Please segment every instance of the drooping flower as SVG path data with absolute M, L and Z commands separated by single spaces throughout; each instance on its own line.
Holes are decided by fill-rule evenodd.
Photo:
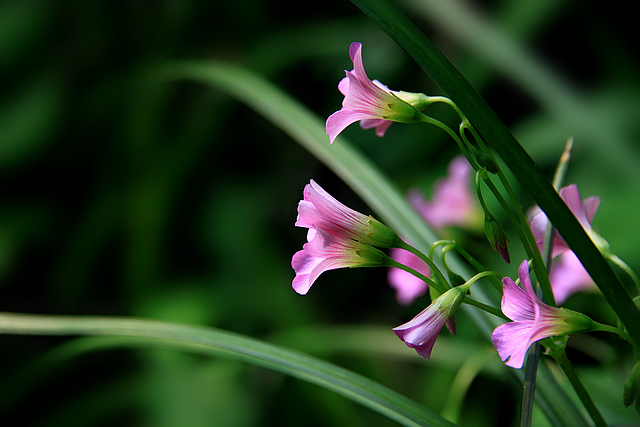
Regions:
M 429 103 L 427 96 L 423 94 L 393 91 L 378 81 L 371 81 L 365 72 L 362 57 L 362 44 L 358 42 L 353 42 L 350 47 L 349 54 L 354 66 L 353 71 L 345 71 L 347 77 L 343 78 L 337 87 L 345 97 L 342 104 L 342 109 L 332 114 L 326 121 L 326 132 L 329 136 L 332 144 L 338 134 L 351 124 L 361 120 L 361 125 L 364 129 L 375 128 L 378 136 L 383 136 L 392 122 L 412 123 L 418 120 L 419 111 Z
M 593 321 L 583 314 L 562 308 L 551 307 L 540 300 L 535 293 L 530 280 L 528 263 L 525 259 L 519 267 L 519 278 L 523 288 L 521 288 L 509 277 L 503 278 L 503 296 L 501 305 L 503 313 L 514 322 L 505 323 L 497 327 L 492 334 L 491 339 L 505 365 L 518 369 L 522 367 L 528 348 L 535 342 L 548 337 L 587 332 L 593 327 Z
M 297 293 L 305 294 L 320 274 L 325 271 L 338 268 L 347 267 L 382 265 L 384 254 L 373 247 L 389 248 L 397 246 L 401 241 L 393 231 L 372 217 L 364 215 L 340 203 L 312 180 L 305 187 L 303 200 L 299 201 L 296 226 L 308 228 L 307 241 L 302 250 L 296 253 L 291 262 L 296 274 L 293 285 Z
M 559 194 L 562 199 L 588 234 L 592 235 L 592 228 L 591 224 L 600 204 L 600 198 L 597 196 L 592 196 L 587 198 L 583 201 L 576 184 L 572 184 L 560 189 Z M 536 207 L 531 214 L 530 226 L 533 234 L 539 246 L 541 248 L 548 221 L 545 213 Z M 553 256 L 558 255 L 570 250 L 567 244 L 558 232 L 554 233 L 553 250 Z
M 291 264 L 296 274 L 292 284 L 295 291 L 301 295 L 305 295 L 319 275 L 326 271 L 339 268 L 377 266 L 383 265 L 384 253 L 372 247 L 338 235 L 333 235 L 320 229 L 309 228 L 308 233 L 308 243 L 304 244 L 302 250 L 295 253 Z
M 388 281 L 391 287 L 396 290 L 396 298 L 401 305 L 409 305 L 417 298 L 425 294 L 428 288 L 428 284 L 414 275 L 404 270 L 394 267 L 390 267 L 388 273 Z M 394 260 L 413 269 L 429 278 L 430 268 L 426 263 L 416 255 L 404 249 L 396 248 L 390 250 L 389 256 Z
M 556 257 L 552 262 L 549 274 L 549 278 L 555 300 L 558 305 L 564 304 L 568 297 L 577 292 L 598 289 L 595 283 L 573 251 L 567 251 Z
M 433 347 L 441 329 L 446 324 L 452 334 L 455 334 L 454 324 L 450 320 L 462 302 L 471 284 L 453 287 L 432 301 L 430 305 L 410 321 L 393 329 L 397 336 L 408 346 L 415 349 L 419 355 L 429 360 Z
M 472 190 L 471 181 L 473 174 L 473 169 L 469 163 L 463 155 L 458 155 L 452 159 L 448 166 L 446 177 L 439 178 L 435 183 L 433 189 L 433 195 L 430 201 L 426 199 L 421 191 L 416 189 L 410 190 L 407 196 L 410 203 L 425 219 L 432 227 L 439 229 L 449 225 L 471 228 L 478 228 L 481 220 L 481 211 L 477 200 Z

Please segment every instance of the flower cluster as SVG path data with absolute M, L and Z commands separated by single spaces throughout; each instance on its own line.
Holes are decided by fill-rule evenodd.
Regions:
M 348 208 L 311 180 L 305 187 L 303 200 L 299 202 L 296 226 L 308 228 L 306 244 L 292 257 L 292 266 L 296 274 L 292 287 L 300 294 L 306 294 L 319 275 L 328 270 L 346 267 L 389 266 L 388 281 L 395 291 L 399 304 L 408 305 L 427 292 L 430 283 L 433 301 L 410 321 L 394 328 L 394 334 L 428 361 L 440 331 L 445 326 L 455 335 L 454 314 L 467 297 L 471 285 L 479 278 L 494 273 L 483 272 L 466 281 L 444 266 L 454 287 L 449 285 L 436 264 L 401 239 L 390 229 L 375 219 Z M 519 285 L 509 277 L 502 278 L 501 311 L 472 300 L 467 302 L 511 321 L 497 326 L 490 338 L 505 365 L 518 369 L 522 367 L 529 347 L 534 343 L 547 338 L 596 330 L 596 323 L 583 314 L 545 304 L 535 293 L 529 274 L 529 260 L 524 260 L 518 268 Z M 348 51 L 354 67 L 337 86 L 344 96 L 342 108 L 327 119 L 326 130 L 331 142 L 349 125 L 358 121 L 363 129 L 375 128 L 377 136 L 383 136 L 392 122 L 408 123 L 422 120 L 420 110 L 435 100 L 425 95 L 393 91 L 380 82 L 370 80 L 364 69 L 361 43 L 353 43 Z M 432 199 L 428 200 L 415 189 L 408 193 L 409 202 L 433 228 L 440 230 L 449 225 L 475 230 L 479 228 L 483 210 L 485 232 L 491 245 L 506 261 L 510 261 L 505 233 L 487 209 L 478 186 L 476 200 L 470 186 L 473 169 L 464 156 L 458 156 L 449 163 L 447 176 L 438 180 L 434 186 Z M 578 289 L 592 286 L 591 278 L 561 236 L 556 234 L 553 241 L 553 265 L 550 272 L 550 281 L 557 301 L 561 302 Z M 602 241 L 590 227 L 601 200 L 597 196 L 582 200 L 576 184 L 560 189 L 561 197 L 593 240 Z M 541 248 L 548 220 L 540 210 L 531 215 L 530 226 L 537 243 Z M 461 130 L 461 140 L 469 144 Z M 387 256 L 380 249 L 391 249 Z M 469 124 L 461 114 L 464 123 Z

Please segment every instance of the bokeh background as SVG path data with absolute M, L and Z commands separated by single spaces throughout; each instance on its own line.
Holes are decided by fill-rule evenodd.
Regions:
M 337 0 L 297 4 L 282 0 L 79 1 L 4 0 L 0 6 L 0 310 L 26 313 L 134 316 L 218 327 L 307 352 L 371 378 L 469 426 L 512 425 L 518 417 L 519 388 L 463 312 L 458 317 L 458 338 L 442 332 L 431 362 L 426 362 L 398 340 L 390 330 L 424 309 L 424 299 L 406 307 L 398 305 L 382 269 L 339 270 L 323 274 L 306 297 L 291 290 L 290 256 L 304 244 L 306 232 L 293 226 L 304 185 L 312 178 L 345 204 L 368 214 L 374 213 L 337 177 L 273 124 L 219 91 L 195 83 L 157 82 L 152 71 L 168 62 L 185 59 L 229 61 L 265 76 L 323 118 L 341 107 L 337 83 L 351 67 L 347 52 L 351 41 L 362 41 L 368 74 L 393 88 L 436 95 L 443 93 L 413 61 L 349 1 Z M 433 1 L 400 0 L 396 3 L 436 43 L 483 95 L 550 177 L 567 136 L 575 136 L 576 146 L 566 182 L 577 182 L 583 196 L 600 195 L 603 201 L 594 223 L 617 254 L 639 272 L 640 134 L 637 25 L 620 7 L 596 1 L 556 0 Z M 149 348 L 78 351 L 76 338 L 0 336 L 0 424 L 23 426 L 392 426 L 396 423 L 335 394 L 293 378 L 237 362 Z M 343 133 L 403 189 L 422 188 L 427 194 L 458 148 L 437 128 L 394 124 L 383 139 L 354 125 Z M 569 352 L 610 422 L 634 421 L 634 410 L 622 408 L 622 384 L 630 368 L 629 347 L 608 335 L 572 337 Z M 523 253 L 512 234 L 512 265 L 503 264 L 481 235 L 451 228 L 444 233 L 457 239 L 491 268 L 513 277 Z M 597 293 L 576 295 L 565 304 L 607 322 L 616 321 Z M 455 117 L 446 107 L 433 107 L 431 114 L 455 127 Z M 472 374 L 455 377 L 463 364 Z M 522 194 L 523 207 L 532 203 Z M 535 425 L 546 425 L 536 414 Z

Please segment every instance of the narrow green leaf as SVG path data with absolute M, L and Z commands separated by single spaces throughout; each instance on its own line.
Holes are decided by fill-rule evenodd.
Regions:
M 452 427 L 452 424 L 413 401 L 364 377 L 319 359 L 237 334 L 210 328 L 183 325 L 158 321 L 137 319 L 75 316 L 48 316 L 5 313 L 0 313 L 0 333 L 6 334 L 110 336 L 124 338 L 121 344 L 136 345 L 160 345 L 170 349 L 200 353 L 236 359 L 278 371 L 310 382 L 333 391 L 362 404 L 406 426 Z M 113 341 L 104 341 L 104 346 L 114 346 Z M 125 339 L 134 336 L 135 342 Z
M 370 17 L 391 37 L 412 56 L 415 60 L 449 96 L 465 114 L 492 148 L 500 155 L 522 187 L 528 192 L 548 217 L 581 261 L 602 292 L 605 298 L 625 326 L 636 343 L 640 342 L 640 312 L 624 287 L 574 216 L 528 154 L 484 100 L 454 66 L 406 16 L 387 0 L 353 0 L 351 1 Z

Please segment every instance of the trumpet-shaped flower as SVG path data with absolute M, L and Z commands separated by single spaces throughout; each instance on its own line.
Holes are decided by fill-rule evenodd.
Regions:
M 396 290 L 396 298 L 401 305 L 409 305 L 417 298 L 423 295 L 428 288 L 428 284 L 421 279 L 406 271 L 395 267 L 390 267 L 388 273 L 388 281 L 391 287 Z M 416 255 L 404 249 L 395 248 L 390 251 L 389 256 L 394 260 L 411 268 L 429 278 L 430 268 L 426 263 Z
M 446 324 L 452 334 L 456 334 L 454 324 L 451 320 L 453 315 L 464 299 L 470 285 L 462 285 L 450 289 L 432 301 L 430 305 L 410 321 L 393 329 L 396 334 L 407 346 L 416 350 L 419 355 L 429 360 L 433 347 L 441 329 Z
M 518 369 L 522 367 L 528 348 L 535 342 L 548 337 L 586 332 L 592 328 L 594 322 L 583 314 L 562 308 L 551 307 L 540 300 L 533 289 L 529 275 L 528 263 L 525 259 L 519 267 L 519 278 L 523 288 L 519 287 L 512 279 L 507 277 L 503 278 L 503 296 L 501 305 L 503 313 L 514 322 L 505 323 L 497 327 L 492 334 L 491 339 L 505 365 Z
M 433 195 L 431 200 L 426 200 L 421 191 L 415 189 L 410 191 L 407 196 L 410 203 L 425 219 L 431 226 L 438 229 L 450 225 L 472 228 L 480 227 L 482 217 L 480 207 L 471 186 L 471 181 L 473 174 L 473 169 L 469 163 L 463 155 L 458 155 L 452 159 L 448 166 L 446 177 L 439 178 L 435 183 L 433 189 Z
M 368 245 L 357 242 L 348 238 L 343 238 L 312 227 L 308 232 L 308 243 L 304 244 L 302 250 L 293 255 L 291 266 L 297 274 L 291 285 L 298 294 L 305 295 L 319 275 L 326 271 L 339 268 L 377 266 L 383 265 L 385 255 L 382 252 Z
M 398 236 L 390 229 L 370 216 L 366 216 L 340 203 L 312 180 L 305 187 L 303 200 L 299 201 L 296 226 L 308 228 L 307 243 L 303 246 L 303 250 L 296 253 L 292 260 L 292 266 L 297 274 L 292 285 L 298 293 L 305 294 L 320 274 L 325 271 L 337 268 L 348 267 L 382 265 L 384 255 L 372 246 L 388 248 L 397 246 L 401 242 Z
M 412 123 L 418 120 L 419 111 L 429 103 L 427 95 L 415 93 L 390 91 L 385 85 L 377 81 L 371 81 L 365 72 L 362 57 L 362 43 L 355 42 L 350 45 L 349 54 L 354 66 L 353 71 L 346 71 L 346 77 L 339 83 L 338 88 L 345 97 L 342 104 L 342 109 L 332 114 L 326 121 L 326 132 L 329 136 L 331 144 L 339 134 L 350 124 L 361 121 L 361 125 L 364 129 L 375 128 L 378 136 L 383 136 L 392 122 Z

